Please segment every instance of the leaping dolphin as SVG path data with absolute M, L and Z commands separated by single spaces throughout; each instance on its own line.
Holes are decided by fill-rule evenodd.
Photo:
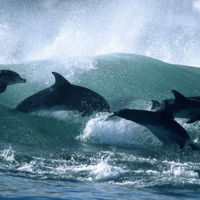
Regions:
M 182 148 L 188 147 L 194 150 L 199 150 L 199 147 L 193 143 L 190 137 L 184 128 L 173 119 L 173 116 L 165 111 L 156 112 L 140 110 L 126 109 L 115 112 L 114 112 L 114 114 L 109 117 L 116 116 L 117 116 L 137 123 L 141 125 L 146 127 L 148 129 L 161 141 L 165 144 L 167 145 L 178 144 L 179 147 Z
M 20 75 L 13 71 L 7 70 L 0 70 L 0 93 L 3 93 L 9 85 L 11 85 L 19 83 L 25 83 L 26 81 L 26 79 L 21 78 Z
M 168 110 L 168 112 L 170 112 L 175 116 L 173 117 L 182 118 L 193 118 L 200 114 L 200 97 L 186 97 L 180 93 L 174 90 L 172 90 L 173 93 L 175 97 L 175 99 L 167 99 L 162 101 L 162 103 L 156 102 L 158 101 L 153 101 L 153 108 L 156 108 L 157 106 L 157 110 Z
M 43 109 L 49 109 L 53 108 L 56 110 L 76 110 L 82 113 L 83 116 L 90 115 L 95 111 L 106 112 L 110 112 L 110 107 L 106 100 L 102 96 L 95 92 L 87 88 L 71 84 L 71 83 L 58 73 L 52 72 L 55 78 L 55 84 L 50 87 L 39 92 L 27 98 L 19 104 L 15 109 L 19 111 L 25 113 L 36 111 Z

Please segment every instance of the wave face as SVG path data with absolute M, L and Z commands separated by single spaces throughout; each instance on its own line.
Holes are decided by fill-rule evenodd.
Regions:
M 35 93 L 54 84 L 53 70 L 60 73 L 71 83 L 89 88 L 102 95 L 109 103 L 113 112 L 125 108 L 151 110 L 151 100 L 162 100 L 166 98 L 174 98 L 170 90 L 176 90 L 187 96 L 199 96 L 200 92 L 199 46 L 200 40 L 199 29 L 200 0 L 169 1 L 149 0 L 100 0 L 75 0 L 71 1 L 59 0 L 0 0 L 0 69 L 9 69 L 18 72 L 22 77 L 27 79 L 27 83 L 9 86 L 6 91 L 0 95 L 0 111 L 1 115 L 0 124 L 0 198 L 17 198 L 94 199 L 98 198 L 105 199 L 175 199 L 178 195 L 183 199 L 199 199 L 200 171 L 199 152 L 194 152 L 187 150 L 178 150 L 172 147 L 165 147 L 153 134 L 143 127 L 129 121 L 118 118 L 107 120 L 108 113 L 94 113 L 89 117 L 82 117 L 79 113 L 71 111 L 41 111 L 29 114 L 18 113 L 14 109 L 22 100 Z M 182 119 L 176 119 L 188 132 L 194 142 L 199 146 L 199 123 L 187 126 Z

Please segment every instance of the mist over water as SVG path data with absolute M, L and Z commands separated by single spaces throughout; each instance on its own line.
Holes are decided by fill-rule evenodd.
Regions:
M 63 59 L 76 56 L 91 56 L 112 53 L 131 53 L 144 55 L 159 59 L 167 62 L 188 65 L 200 66 L 199 59 L 200 53 L 199 49 L 200 39 L 199 29 L 200 25 L 200 4 L 198 0 L 176 0 L 172 1 L 166 0 L 162 1 L 158 0 L 129 0 L 125 1 L 121 0 L 104 0 L 100 1 L 94 0 L 87 0 L 83 1 L 77 0 L 25 0 L 19 0 L 15 1 L 11 0 L 0 0 L 0 64 L 17 63 L 34 60 L 54 58 Z

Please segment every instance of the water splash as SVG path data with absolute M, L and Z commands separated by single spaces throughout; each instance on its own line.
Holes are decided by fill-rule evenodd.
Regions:
M 21 0 L 14 3 L 8 3 L 8 1 L 2 0 L 0 12 L 2 20 L 0 26 L 0 39 L 1 45 L 0 50 L 1 54 L 0 63 L 7 63 L 20 62 L 32 60 L 55 58 L 63 58 L 77 56 L 91 56 L 116 52 L 140 54 L 156 58 L 173 63 L 185 64 L 199 66 L 199 56 L 198 45 L 200 40 L 199 31 L 200 20 L 199 5 L 199 1 L 195 0 L 186 0 L 182 3 L 178 0 L 161 2 L 157 0 L 146 1 L 132 0 L 125 1 L 121 0 L 113 1 L 94 1 L 88 0 L 84 1 L 64 1 L 60 0 L 42 1 L 23 1 Z
M 161 143 L 154 135 L 147 130 L 141 126 L 134 123 L 133 122 L 122 119 L 113 119 L 108 120 L 106 119 L 108 115 L 109 114 L 101 114 L 93 118 L 88 121 L 82 134 L 77 137 L 77 139 L 84 142 L 88 142 L 104 144 L 123 146 L 128 146 L 141 145 L 158 145 L 158 147 Z

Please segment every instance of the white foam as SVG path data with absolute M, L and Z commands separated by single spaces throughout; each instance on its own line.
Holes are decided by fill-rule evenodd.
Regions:
M 123 146 L 142 145 L 144 144 L 149 145 L 160 145 L 160 141 L 149 131 L 141 126 L 127 120 L 121 119 L 106 120 L 107 115 L 109 114 L 100 114 L 102 115 L 98 115 L 87 122 L 87 123 L 84 130 L 83 129 L 83 134 L 80 135 L 76 138 L 78 139 L 85 142 L 91 142 L 103 144 L 107 144 Z
M 198 172 L 195 171 L 195 164 L 193 163 L 183 163 L 172 161 L 171 162 L 167 161 L 163 161 L 163 163 L 168 165 L 168 170 L 164 170 L 163 173 L 164 174 L 171 177 L 174 176 L 178 179 L 182 180 L 183 181 L 187 180 L 188 178 L 192 179 L 193 178 L 199 178 L 199 176 Z M 197 167 L 197 170 L 199 167 L 199 163 Z
M 196 9 L 199 13 L 200 11 L 200 0 L 197 0 L 193 2 L 193 6 L 195 10 Z
M 41 111 L 33 112 L 32 114 L 41 116 L 51 118 L 58 119 L 60 121 L 65 121 L 67 123 L 74 123 L 76 121 L 80 121 L 82 120 L 83 122 L 83 117 L 80 115 L 82 114 L 77 111 L 63 111 L 47 110 L 39 110 Z
M 15 152 L 12 148 L 11 145 L 9 148 L 4 150 L 0 152 L 0 156 L 2 157 L 7 161 L 11 161 L 11 162 L 15 160 Z
M 167 1 L 163 3 L 159 1 L 148 2 L 127 0 L 105 1 L 107 0 L 95 1 L 85 0 L 85 4 L 81 1 L 42 0 L 39 2 L 33 2 L 33 6 L 29 6 L 28 2 L 19 1 L 12 5 L 8 6 L 2 6 L 2 15 L 0 27 L 0 40 L 1 44 L 0 49 L 1 54 L 0 63 L 19 62 L 38 59 L 53 58 L 57 57 L 62 58 L 70 56 L 83 56 L 105 54 L 117 52 L 142 54 L 173 63 L 187 64 L 199 66 L 199 60 L 198 49 L 199 39 L 198 34 L 199 20 L 196 16 L 196 10 L 199 11 L 199 1 L 186 1 L 183 5 L 177 1 Z M 1 28 L 1 26 L 9 28 Z M 157 19 L 162 18 L 162 20 Z
M 77 162 L 73 159 L 69 161 L 59 160 L 52 159 L 48 160 L 40 158 L 36 158 L 28 163 L 22 163 L 19 167 L 18 165 L 16 169 L 21 172 L 26 172 L 44 177 L 45 179 L 46 175 L 46 174 L 50 174 L 54 176 L 63 176 L 75 178 L 75 177 L 80 180 L 99 181 L 107 181 L 115 179 L 121 175 L 126 172 L 126 170 L 119 166 L 115 166 L 115 164 L 112 164 L 112 158 L 111 160 L 112 153 L 110 152 L 101 152 L 98 158 L 94 158 L 94 157 L 91 158 L 89 163 L 85 164 Z
M 34 173 L 34 167 L 36 164 L 36 162 L 34 161 L 29 162 L 31 163 L 25 163 L 21 166 L 16 169 L 19 171 Z
M 105 180 L 116 178 L 120 175 L 121 175 L 126 171 L 120 167 L 113 166 L 109 165 L 106 161 L 103 161 L 94 166 L 90 173 L 90 175 L 95 177 L 95 180 L 99 180 L 98 181 L 102 180 L 106 181 Z

